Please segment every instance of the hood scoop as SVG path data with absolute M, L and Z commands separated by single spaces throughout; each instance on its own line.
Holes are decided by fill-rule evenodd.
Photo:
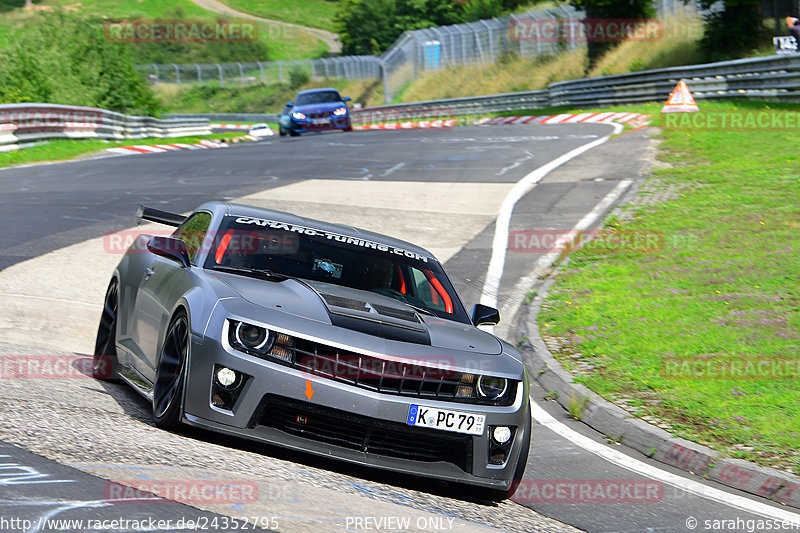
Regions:
M 427 345 L 431 344 L 430 337 L 427 326 L 423 323 L 415 312 L 401 308 L 399 303 L 398 307 L 374 303 L 348 297 L 322 292 L 318 292 L 329 311 L 331 321 L 334 325 L 388 339 Z M 390 299 L 377 294 L 375 299 Z

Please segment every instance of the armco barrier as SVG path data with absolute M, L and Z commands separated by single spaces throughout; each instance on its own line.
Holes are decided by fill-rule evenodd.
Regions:
M 151 137 L 174 137 L 196 135 L 206 135 L 211 133 L 208 118 L 158 119 L 150 117 L 129 116 L 114 112 L 97 108 L 34 103 L 26 104 L 0 104 L 0 145 L 12 144 L 37 140 L 60 138 L 103 139 L 112 140 L 135 139 Z
M 202 114 L 165 114 L 163 118 L 170 119 L 205 118 L 214 123 L 238 123 L 243 122 L 248 123 L 255 123 L 264 122 L 277 123 L 279 119 L 279 114 L 273 113 L 204 113 Z
M 432 119 L 458 116 L 540 109 L 559 106 L 579 107 L 595 107 L 655 101 L 664 102 L 679 81 L 684 79 L 696 100 L 716 100 L 738 98 L 748 98 L 780 102 L 800 102 L 800 54 L 793 56 L 782 55 L 671 68 L 553 83 L 545 90 L 437 100 L 381 106 L 354 110 L 352 114 L 355 125 L 387 121 Z

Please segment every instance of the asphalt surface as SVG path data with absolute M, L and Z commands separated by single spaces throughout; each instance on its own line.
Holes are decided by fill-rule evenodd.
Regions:
M 594 480 L 594 484 L 641 478 L 584 450 L 536 423 L 526 474 L 527 490 L 515 503 L 489 504 L 450 486 L 362 469 L 198 432 L 177 436 L 160 432 L 149 423 L 146 405 L 128 388 L 75 380 L 54 385 L 31 383 L 9 383 L 0 406 L 6 414 L 0 437 L 43 456 L 81 468 L 81 472 L 39 460 L 14 447 L 5 448 L 17 463 L 28 464 L 54 479 L 71 479 L 69 497 L 86 501 L 97 499 L 97 487 L 128 463 L 155 470 L 176 466 L 219 472 L 221 464 L 231 471 L 252 469 L 254 478 L 266 480 L 313 509 L 318 494 L 303 484 L 313 478 L 309 487 L 396 504 L 441 516 L 455 517 L 466 523 L 512 531 L 568 531 L 572 530 L 525 511 L 525 507 L 587 531 L 691 531 L 686 522 L 692 516 L 701 521 L 696 530 L 704 532 L 703 520 L 739 518 L 742 526 L 717 530 L 747 531 L 746 520 L 761 518 L 666 486 L 646 502 L 582 503 L 566 498 L 532 498 L 531 486 L 571 480 Z M 133 213 L 140 203 L 184 213 L 207 199 L 233 198 L 315 179 L 398 182 L 424 190 L 429 183 L 512 184 L 551 159 L 609 133 L 609 126 L 587 124 L 562 126 L 502 126 L 438 130 L 312 135 L 213 150 L 116 157 L 65 164 L 0 170 L 0 220 L 5 230 L 0 236 L 0 270 L 60 248 L 131 226 Z M 623 179 L 639 180 L 647 165 L 647 138 L 645 132 L 634 132 L 610 141 L 550 174 L 516 205 L 510 229 L 543 231 L 570 228 Z M 467 306 L 479 300 L 495 226 L 481 218 L 474 234 L 444 265 Z M 499 299 L 510 296 L 517 278 L 527 274 L 542 252 L 528 249 L 508 253 Z M 19 515 L 13 501 L 31 498 L 26 486 L 3 486 L 2 516 Z M 59 501 L 64 495 L 62 484 L 39 484 L 33 488 L 43 501 Z M 554 416 L 598 441 L 603 440 L 551 404 L 544 403 Z M 165 506 L 158 516 L 178 516 L 186 510 Z M 148 513 L 150 507 L 132 508 L 122 509 L 132 517 Z M 31 349 L 25 346 L 2 346 L 5 355 Z M 22 402 L 8 393 L 14 389 L 26 400 Z M 343 524 L 330 522 L 331 529 L 344 529 Z M 541 398 L 545 392 L 534 389 L 533 398 Z M 230 508 L 209 509 L 231 515 Z M 270 503 L 277 509 L 282 503 L 279 498 Z M 57 412 L 58 424 L 47 417 Z M 102 476 L 88 478 L 86 471 Z M 291 482 L 283 486 L 274 479 Z

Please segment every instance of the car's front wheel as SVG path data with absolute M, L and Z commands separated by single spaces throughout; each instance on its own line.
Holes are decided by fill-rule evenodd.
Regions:
M 92 374 L 94 378 L 104 380 L 113 380 L 117 377 L 118 367 L 116 348 L 116 332 L 119 301 L 119 286 L 116 279 L 112 279 L 107 289 L 97 334 L 93 357 Z
M 161 351 L 157 367 L 156 378 L 153 389 L 153 400 L 152 411 L 155 424 L 160 428 L 170 430 L 180 425 L 182 397 L 189 349 L 189 332 L 188 319 L 185 311 L 181 310 L 175 316 L 170 323 Z

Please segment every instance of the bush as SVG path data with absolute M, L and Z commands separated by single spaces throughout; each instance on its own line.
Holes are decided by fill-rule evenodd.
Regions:
M 128 114 L 157 115 L 160 105 L 137 71 L 126 46 L 113 43 L 105 38 L 101 19 L 87 18 L 62 12 L 39 14 L 35 21 L 12 34 L 10 44 L 0 50 L 0 103 L 35 102 L 98 107 Z
M 709 12 L 705 17 L 704 34 L 701 44 L 706 60 L 715 61 L 737 58 L 747 54 L 758 48 L 760 38 L 763 31 L 761 24 L 760 0 L 725 0 L 723 11 Z M 709 0 L 702 0 L 701 5 L 707 9 L 714 3 Z
M 288 72 L 289 81 L 289 85 L 291 89 L 296 89 L 304 85 L 310 81 L 310 74 L 299 67 L 295 67 Z

